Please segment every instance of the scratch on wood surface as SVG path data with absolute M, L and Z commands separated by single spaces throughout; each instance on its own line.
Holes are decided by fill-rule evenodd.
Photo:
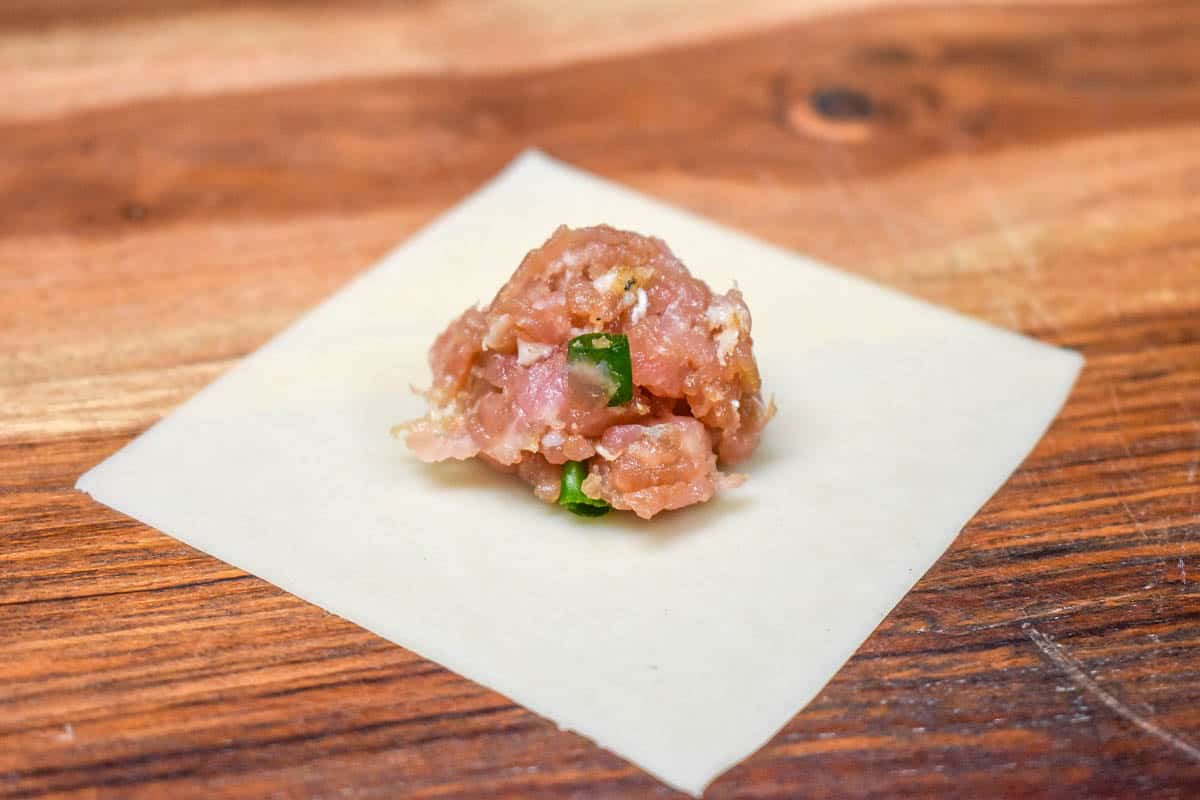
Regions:
M 1133 511 L 1122 495 L 1121 490 L 1110 481 L 1107 481 L 1114 495 L 1125 514 L 1139 534 L 1148 541 L 1151 537 L 1149 533 Z M 1126 455 L 1131 460 L 1137 459 L 1119 424 L 1112 431 L 1114 436 Z M 1113 384 L 1109 383 L 1107 387 L 1110 404 L 1115 417 L 1120 417 L 1124 412 L 1124 408 L 1120 402 Z M 1146 485 L 1134 469 L 1127 468 L 1123 471 L 1126 477 L 1131 480 L 1140 488 Z
M 1119 423 L 1113 429 L 1113 433 L 1126 455 L 1131 461 L 1135 457 L 1128 440 Z M 1117 395 L 1114 384 L 1110 382 L 1107 388 L 1111 407 L 1116 417 L 1124 415 L 1124 408 Z M 1133 469 L 1125 470 L 1126 476 L 1139 486 L 1146 485 Z
M 831 172 L 838 175 L 845 195 L 851 206 L 859 211 L 858 216 L 865 222 L 867 217 L 874 218 L 878 225 L 878 229 L 891 245 L 886 251 L 886 258 L 881 264 L 894 261 L 897 254 L 912 251 L 915 242 L 898 223 L 897 215 L 890 209 L 881 206 L 871 195 L 870 191 L 864 186 L 866 182 L 850 156 L 843 148 L 830 147 L 827 143 L 826 151 L 829 156 Z
M 824 183 L 831 191 L 832 204 L 835 211 L 845 224 L 845 230 L 849 233 L 861 229 L 861 210 L 849 188 L 848 180 L 834 163 L 837 149 L 825 142 L 823 147 L 824 157 L 819 158 L 810 156 L 809 161 Z M 881 240 L 875 237 L 860 237 L 860 241 L 869 242 L 872 263 L 886 264 L 891 252 Z
M 974 634 L 981 631 L 1012 626 L 1017 623 L 1022 623 L 1022 627 L 1027 629 L 1032 621 L 1045 621 L 1062 619 L 1086 611 L 1093 611 L 1107 608 L 1130 601 L 1144 600 L 1146 596 L 1144 591 L 1139 591 L 1110 596 L 1097 600 L 1082 601 L 1078 603 L 1059 606 L 1039 611 L 1024 613 L 1016 617 L 995 622 L 971 626 L 956 630 L 934 629 L 935 634 L 956 636 Z
M 1186 482 L 1191 483 L 1195 482 L 1197 478 L 1197 473 L 1200 468 L 1200 415 L 1194 423 L 1196 437 L 1193 446 L 1195 450 L 1195 457 L 1193 458 L 1186 475 Z
M 1136 530 L 1143 539 L 1150 540 L 1151 538 L 1150 533 L 1141 522 L 1134 514 L 1131 508 L 1122 496 L 1117 495 L 1117 500 L 1124 511 L 1127 517 L 1134 526 Z
M 991 220 L 995 229 L 1011 254 L 1030 280 L 1035 280 L 1041 278 L 1041 265 L 1027 237 L 1018 233 L 1016 226 L 994 190 L 980 175 L 972 160 L 970 141 L 951 127 L 947 137 L 954 150 L 954 155 L 971 185 L 974 194 Z
M 1145 732 L 1157 738 L 1195 761 L 1200 763 L 1200 749 L 1194 745 L 1137 712 L 1101 686 L 1087 672 L 1082 664 L 1046 635 L 1027 624 L 1023 626 L 1027 635 L 1044 656 L 1065 673 L 1075 685 L 1091 694 L 1112 711 L 1132 723 Z
M 1024 299 L 1034 321 L 1053 333 L 1061 332 L 1061 326 L 1057 318 L 1050 315 L 1038 299 L 1034 286 L 1042 280 L 1042 271 L 1040 259 L 1028 234 L 1020 231 L 1000 199 L 998 194 L 980 174 L 972 159 L 973 146 L 971 140 L 954 125 L 944 126 L 943 139 L 981 208 L 987 215 L 1005 247 L 1026 276 L 1028 290 Z

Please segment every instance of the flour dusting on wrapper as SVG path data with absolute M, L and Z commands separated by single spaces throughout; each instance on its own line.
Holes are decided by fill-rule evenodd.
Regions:
M 427 416 L 396 428 L 417 456 L 428 462 L 479 457 L 498 470 L 515 473 L 532 485 L 538 498 L 593 517 L 610 506 L 648 519 L 659 512 L 708 501 L 717 490 L 739 485 L 746 477 L 719 471 L 751 456 L 775 407 L 763 400 L 751 335 L 751 315 L 736 287 L 721 296 L 693 276 L 661 240 L 603 226 L 574 229 L 560 227 L 541 247 L 530 252 L 489 305 L 464 311 L 434 342 L 429 357 L 433 378 Z

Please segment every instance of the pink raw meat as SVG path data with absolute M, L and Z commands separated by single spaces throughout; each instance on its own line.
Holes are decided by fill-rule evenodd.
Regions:
M 531 251 L 488 306 L 468 309 L 437 338 L 429 354 L 434 381 L 428 393 L 429 415 L 403 426 L 409 447 L 424 461 L 478 457 L 533 484 L 536 496 L 551 503 L 558 498 L 559 465 L 567 461 L 586 461 L 590 472 L 582 488 L 587 495 L 648 518 L 659 512 L 709 500 L 716 490 L 739 484 L 743 476 L 722 475 L 716 463 L 734 464 L 751 456 L 775 407 L 763 401 L 757 366 L 752 351 L 751 316 L 737 288 L 719 296 L 692 275 L 660 240 L 603 226 L 578 229 L 560 227 L 542 247 Z M 592 331 L 625 334 L 629 342 L 634 390 L 630 403 L 608 408 L 607 396 L 567 367 L 566 350 L 569 339 Z

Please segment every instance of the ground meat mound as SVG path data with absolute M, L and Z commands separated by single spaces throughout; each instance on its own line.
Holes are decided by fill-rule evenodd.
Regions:
M 752 351 L 751 316 L 737 288 L 719 296 L 691 274 L 661 240 L 603 226 L 578 229 L 560 227 L 540 248 L 531 251 L 488 306 L 468 309 L 437 338 L 429 352 L 434 382 L 428 393 L 429 415 L 404 426 L 408 446 L 424 461 L 478 457 L 531 483 L 538 498 L 552 503 L 558 498 L 561 463 L 586 460 L 590 472 L 582 487 L 586 494 L 648 519 L 659 512 L 709 500 L 718 489 L 739 484 L 743 477 L 719 473 L 717 465 L 733 465 L 751 455 L 774 408 L 762 400 L 759 372 Z M 608 408 L 606 395 L 568 369 L 566 350 L 570 338 L 593 331 L 627 335 L 635 385 L 632 401 Z

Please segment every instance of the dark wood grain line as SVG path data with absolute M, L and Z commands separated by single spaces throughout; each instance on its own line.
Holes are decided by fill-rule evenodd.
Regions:
M 133 594 L 153 594 L 165 592 L 184 591 L 191 589 L 251 579 L 252 575 L 239 575 L 172 584 L 165 586 L 141 587 L 115 591 L 77 595 L 70 595 L 9 601 L 0 601 L 0 607 L 9 606 L 17 606 L 90 600 Z

